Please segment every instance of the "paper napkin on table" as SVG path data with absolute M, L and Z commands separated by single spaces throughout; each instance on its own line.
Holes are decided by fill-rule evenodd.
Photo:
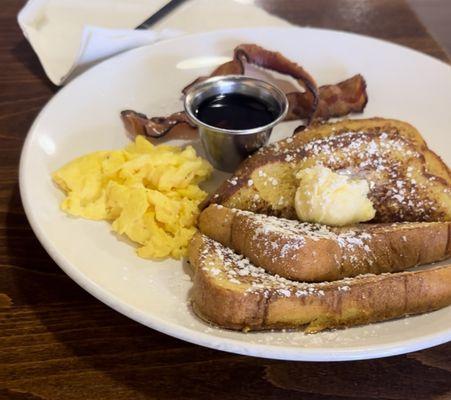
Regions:
M 18 16 L 18 22 L 24 34 L 37 54 L 48 77 L 55 85 L 62 85 L 68 79 L 80 73 L 95 63 L 127 50 L 179 35 L 220 29 L 265 26 L 287 26 L 289 23 L 253 5 L 253 0 L 188 0 L 177 7 L 149 30 L 135 30 L 133 29 L 166 4 L 167 0 L 29 0 Z

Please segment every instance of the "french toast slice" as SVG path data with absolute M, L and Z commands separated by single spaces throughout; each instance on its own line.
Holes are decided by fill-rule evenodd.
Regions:
M 431 263 L 451 257 L 451 222 L 420 222 L 368 224 L 358 224 L 346 227 L 331 227 L 263 215 L 212 204 L 200 214 L 198 225 L 201 232 L 247 258 L 255 265 L 264 269 L 268 272 L 290 279 L 310 282 L 331 281 L 367 273 L 376 274 L 399 271 L 423 264 Z
M 445 163 L 433 152 L 429 149 L 418 131 L 412 126 L 404 122 L 390 119 L 372 118 L 373 119 L 345 120 L 313 126 L 291 137 L 264 147 L 243 162 L 231 178 L 223 183 L 204 205 L 215 203 L 234 208 L 291 219 L 295 219 L 294 197 L 298 184 L 294 174 L 299 170 L 317 165 L 322 165 L 330 169 L 368 180 L 370 187 L 369 197 L 373 202 L 376 214 L 372 222 L 421 221 L 451 221 L 451 172 Z
M 296 329 L 305 328 L 305 332 L 312 333 L 331 328 L 347 327 L 396 318 L 407 315 L 422 313 L 442 308 L 451 304 L 451 265 L 421 271 L 376 275 L 363 275 L 338 281 L 309 284 L 289 280 L 268 274 L 228 248 L 198 232 L 190 242 L 189 253 L 189 260 L 195 272 L 192 294 L 193 309 L 199 317 L 221 327 L 235 330 Z

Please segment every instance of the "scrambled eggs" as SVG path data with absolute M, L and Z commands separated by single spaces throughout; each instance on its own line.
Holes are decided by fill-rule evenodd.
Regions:
M 195 225 L 198 214 L 198 205 L 206 197 L 206 193 L 199 188 L 198 183 L 209 177 L 213 168 L 203 159 L 197 156 L 195 151 L 190 145 L 184 149 L 166 145 L 154 146 L 142 136 L 137 136 L 136 141 L 123 150 L 94 152 L 71 161 L 53 174 L 53 179 L 67 195 L 61 204 L 61 209 L 72 215 L 94 220 L 107 220 L 111 222 L 113 231 L 125 235 L 139 245 L 137 251 L 138 255 L 145 258 L 158 259 L 168 257 L 179 258 L 185 255 L 188 243 L 195 232 Z

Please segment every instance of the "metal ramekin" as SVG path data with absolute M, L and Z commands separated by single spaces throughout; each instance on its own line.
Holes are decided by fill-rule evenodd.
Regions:
M 268 142 L 273 127 L 284 119 L 288 110 L 288 102 L 284 92 L 268 82 L 240 75 L 230 75 L 210 78 L 193 86 L 186 95 L 184 101 L 184 108 L 191 121 L 198 127 L 199 133 L 207 158 L 215 168 L 232 173 L 243 160 Z M 279 115 L 269 124 L 251 129 L 241 130 L 229 130 L 209 125 L 199 120 L 196 116 L 196 110 L 203 100 L 221 94 L 229 93 L 238 93 L 258 98 L 274 106 L 280 110 Z

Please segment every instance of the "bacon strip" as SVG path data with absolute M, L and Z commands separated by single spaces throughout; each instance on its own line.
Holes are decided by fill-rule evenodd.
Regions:
M 125 110 L 121 112 L 121 118 L 128 132 L 134 135 L 143 135 L 155 138 L 160 138 L 166 134 L 179 124 L 187 124 L 190 128 L 196 128 L 190 121 L 185 113 L 186 112 L 177 112 L 167 117 L 155 117 L 149 118 L 144 114 L 136 112 L 132 110 Z
M 320 120 L 327 120 L 331 118 L 344 116 L 353 113 L 362 112 L 367 104 L 368 98 L 366 90 L 366 83 L 362 75 L 358 74 L 346 80 L 333 85 L 324 85 L 319 88 L 319 100 L 315 115 L 315 119 Z M 309 98 L 305 96 L 305 93 L 297 92 L 286 94 L 289 101 L 289 108 L 286 120 L 292 120 L 308 118 L 311 106 Z

